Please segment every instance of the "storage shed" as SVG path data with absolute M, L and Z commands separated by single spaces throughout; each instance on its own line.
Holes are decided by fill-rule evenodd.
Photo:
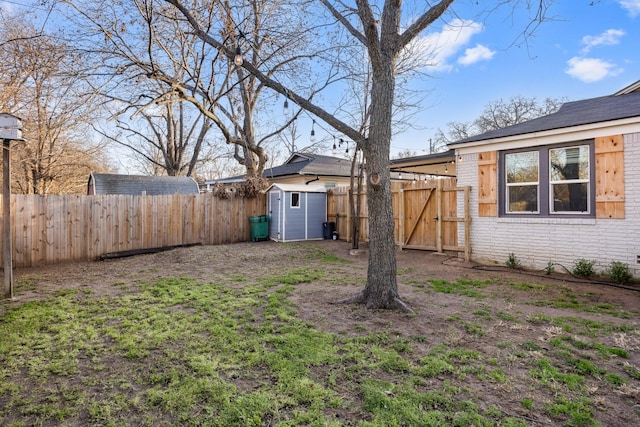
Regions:
M 272 240 L 283 242 L 319 239 L 323 239 L 323 223 L 326 222 L 327 206 L 326 189 L 322 187 L 297 184 L 272 184 L 267 191 L 267 210 L 270 217 L 269 234 Z

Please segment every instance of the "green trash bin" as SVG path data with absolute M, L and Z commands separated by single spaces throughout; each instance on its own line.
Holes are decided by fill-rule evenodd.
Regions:
M 255 242 L 255 241 L 266 240 L 269 238 L 269 217 L 266 215 L 262 215 L 258 216 L 253 216 L 249 217 L 250 224 L 251 228 L 251 240 Z

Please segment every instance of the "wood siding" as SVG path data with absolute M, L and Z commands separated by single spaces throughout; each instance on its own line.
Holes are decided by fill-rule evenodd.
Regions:
M 596 218 L 602 218 L 623 219 L 625 216 L 625 197 L 624 156 L 624 139 L 622 134 L 612 136 L 595 138 L 595 150 L 596 198 Z
M 481 217 L 493 217 L 497 216 L 497 152 L 495 151 L 478 153 L 478 215 Z

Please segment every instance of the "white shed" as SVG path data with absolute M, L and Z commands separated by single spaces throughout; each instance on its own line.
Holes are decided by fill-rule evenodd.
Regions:
M 327 206 L 326 189 L 322 187 L 297 184 L 272 184 L 267 191 L 267 211 L 270 217 L 269 234 L 272 240 L 283 242 L 291 241 L 323 239 L 323 226 L 327 216 Z

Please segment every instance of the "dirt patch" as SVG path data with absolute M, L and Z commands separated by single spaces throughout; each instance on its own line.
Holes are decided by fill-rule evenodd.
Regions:
M 606 370 L 624 375 L 623 364 L 640 367 L 640 338 L 638 334 L 640 314 L 640 292 L 599 283 L 578 281 L 568 276 L 548 276 L 540 272 L 520 272 L 496 266 L 489 268 L 465 262 L 456 257 L 417 251 L 397 251 L 398 287 L 403 300 L 417 312 L 413 317 L 401 312 L 368 310 L 361 306 L 329 304 L 355 293 L 365 285 L 368 258 L 366 247 L 354 254 L 346 242 L 328 240 L 289 244 L 266 242 L 183 248 L 158 253 L 106 261 L 59 265 L 15 271 L 16 299 L 0 305 L 0 314 L 11 306 L 46 298 L 68 289 L 80 289 L 79 297 L 111 296 L 136 292 L 140 285 L 165 277 L 188 277 L 205 282 L 221 282 L 235 286 L 234 278 L 249 274 L 253 277 L 275 275 L 294 268 L 331 269 L 330 279 L 297 285 L 292 297 L 300 317 L 322 330 L 348 336 L 355 336 L 376 332 L 413 339 L 413 350 L 407 357 L 417 361 L 439 346 L 459 347 L 481 354 L 484 360 L 498 359 L 510 381 L 481 382 L 472 375 L 466 377 L 464 384 L 471 391 L 473 400 L 486 407 L 492 405 L 534 424 L 553 425 L 555 421 L 539 412 L 533 417 L 520 402 L 527 397 L 545 403 L 552 398 L 529 387 L 530 381 L 518 379 L 530 376 L 531 359 L 518 356 L 527 342 L 543 351 L 552 350 L 554 338 L 560 335 L 582 334 L 581 329 L 603 325 L 620 325 L 620 332 L 597 336 L 598 343 L 626 350 L 629 355 L 623 362 L 613 358 Z M 596 381 L 588 385 L 590 395 L 600 410 L 594 417 L 604 425 L 630 425 L 639 423 L 640 385 L 636 379 L 625 377 L 627 384 L 613 392 Z M 453 283 L 465 280 L 472 284 L 463 291 L 434 290 L 433 279 Z M 343 262 L 321 262 L 317 256 L 307 257 L 299 255 L 316 251 L 341 258 Z M 560 326 L 552 319 L 564 319 Z M 582 335 L 579 340 L 589 340 Z

